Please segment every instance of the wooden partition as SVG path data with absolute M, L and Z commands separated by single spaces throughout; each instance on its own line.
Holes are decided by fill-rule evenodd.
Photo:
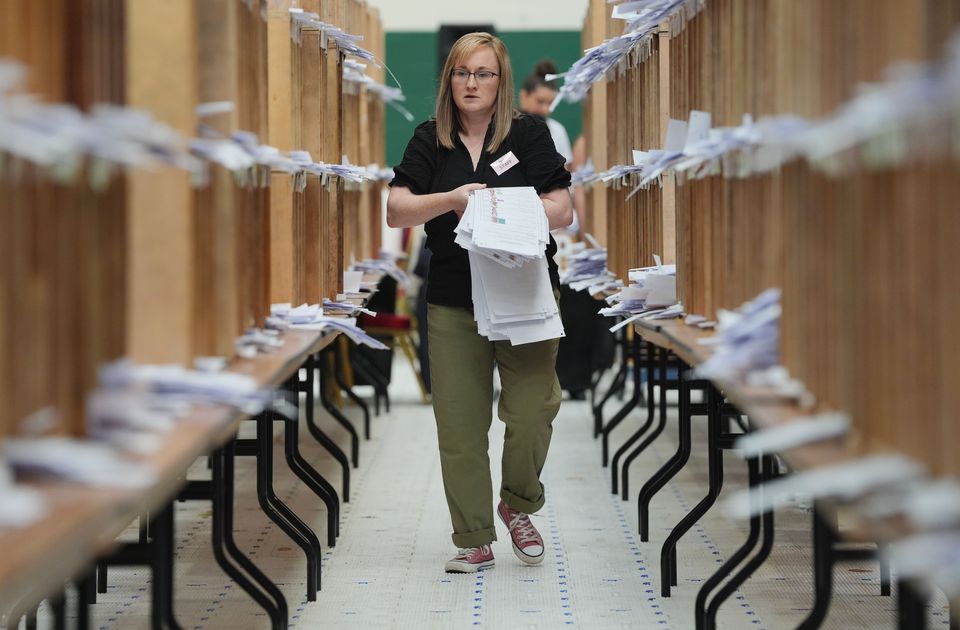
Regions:
M 360 140 L 360 128 L 361 102 L 365 100 L 366 88 L 352 83 L 343 83 L 342 154 L 352 162 L 359 163 L 361 155 Z M 343 221 L 343 241 L 344 245 L 343 260 L 345 265 L 349 265 L 358 249 L 361 195 L 360 187 L 347 182 L 343 191 L 344 214 Z M 346 31 L 359 34 L 361 27 L 358 13 L 361 7 L 360 2 L 346 1 L 344 7 Z
M 620 66 L 611 71 L 615 79 L 593 86 L 585 105 L 586 129 L 588 152 L 597 173 L 617 164 L 633 164 L 633 150 L 657 149 L 662 146 L 670 113 L 669 66 L 670 60 L 669 31 L 662 32 L 631 52 Z M 625 279 L 631 267 L 652 265 L 656 254 L 666 263 L 674 263 L 676 251 L 674 185 L 672 177 L 665 177 L 662 185 L 656 184 L 634 192 L 641 180 L 632 175 L 624 181 L 612 181 L 608 187 L 599 183 L 588 187 L 585 228 L 608 247 L 608 269 Z M 604 39 L 622 34 L 623 21 L 610 18 L 609 5 L 601 0 L 591 2 L 584 34 L 584 47 L 596 46 Z
M 328 294 L 333 295 L 343 290 L 344 232 L 344 211 L 343 182 L 339 178 L 329 180 L 325 197 L 322 206 L 322 224 L 325 228 L 324 241 L 332 246 L 323 257 L 323 271 Z M 323 67 L 323 77 L 325 92 L 324 142 L 323 161 L 329 163 L 341 163 L 343 156 L 343 76 L 342 53 L 333 46 L 328 46 Z M 321 0 L 321 19 L 327 23 L 343 24 L 346 12 L 347 0 Z
M 221 315 L 239 311 L 239 254 L 235 236 L 238 228 L 236 213 L 238 201 L 232 174 L 222 167 L 210 166 L 207 185 L 196 188 L 193 213 L 195 271 L 194 292 L 194 347 L 199 355 L 227 355 L 231 353 L 233 340 L 239 332 L 238 318 Z M 239 127 L 239 94 L 240 22 L 243 5 L 225 0 L 215 0 L 196 5 L 198 32 L 205 36 L 198 39 L 198 99 L 200 103 L 234 102 L 234 110 L 208 117 L 200 122 L 226 136 Z
M 271 180 L 264 167 L 257 167 L 236 187 L 237 211 L 237 251 L 239 272 L 238 297 L 239 304 L 238 323 L 241 331 L 252 326 L 262 325 L 269 310 L 273 277 L 271 273 L 271 222 L 269 213 L 270 191 L 266 185 Z M 251 132 L 261 139 L 267 137 L 268 125 L 268 22 L 263 19 L 264 0 L 244 4 L 240 21 L 239 66 L 240 74 L 237 124 L 239 130 Z
M 294 118 L 299 128 L 297 146 L 309 152 L 313 160 L 321 160 L 324 148 L 323 121 L 325 117 L 325 92 L 328 88 L 323 81 L 323 69 L 328 51 L 321 47 L 321 32 L 316 29 L 303 29 L 299 45 L 294 47 L 295 69 L 299 90 Z M 319 176 L 311 175 L 306 177 L 306 188 L 302 196 L 304 208 L 299 225 L 302 263 L 301 282 L 297 292 L 297 302 L 317 303 L 329 295 L 327 279 L 323 272 L 322 259 L 327 254 L 326 241 L 321 238 L 323 199 L 327 194 Z M 320 0 L 312 0 L 303 4 L 305 11 L 320 14 Z
M 49 430 L 72 435 L 84 434 L 84 397 L 95 384 L 98 365 L 126 355 L 138 361 L 190 363 L 197 354 L 232 355 L 235 336 L 249 326 L 262 325 L 272 301 L 319 301 L 342 290 L 342 267 L 349 256 L 368 257 L 379 247 L 379 192 L 362 191 L 347 209 L 340 179 L 308 176 L 304 190 L 296 190 L 293 176 L 256 167 L 240 174 L 208 162 L 202 182 L 182 167 L 153 165 L 149 168 L 103 169 L 103 164 L 84 160 L 73 176 L 65 178 L 6 155 L 0 162 L 0 347 L 0 436 L 23 432 L 20 420 L 48 407 L 60 418 Z M 365 92 L 353 101 L 354 112 L 344 113 L 341 51 L 315 31 L 305 31 L 299 43 L 291 37 L 290 1 L 180 0 L 158 3 L 135 0 L 44 0 L 31 3 L 3 3 L 0 9 L 0 55 L 26 64 L 28 82 L 24 90 L 49 103 L 71 103 L 86 111 L 99 102 L 143 108 L 182 136 L 184 154 L 189 138 L 247 131 L 282 151 L 308 150 L 315 161 L 339 163 L 345 152 L 355 165 L 383 161 L 383 104 Z M 321 14 L 321 19 L 366 36 L 365 43 L 382 59 L 384 35 L 377 15 L 358 2 L 317 0 L 295 4 Z M 220 101 L 233 107 L 198 120 L 197 105 Z M 350 247 L 344 248 L 343 220 L 354 216 Z
M 599 83 L 592 88 L 584 104 L 584 134 L 589 158 L 592 159 L 594 170 L 599 173 L 609 168 L 606 145 L 607 135 L 606 83 Z M 584 214 L 583 220 L 584 230 L 594 235 L 602 244 L 607 245 L 607 193 L 601 185 L 586 186 L 586 200 L 587 210 Z M 600 44 L 607 37 L 608 5 L 602 0 L 590 0 L 582 40 L 583 49 L 588 49 Z
M 385 135 L 385 103 L 376 95 L 368 91 L 367 98 L 365 123 L 362 117 L 361 130 L 361 149 L 365 151 L 361 164 L 372 164 L 384 167 L 386 160 Z M 360 230 L 363 241 L 362 257 L 377 258 L 382 247 L 383 203 L 385 184 L 379 181 L 368 185 L 365 189 L 367 196 L 365 206 L 366 210 L 360 209 L 367 218 L 361 222 Z M 386 59 L 385 40 L 385 33 L 378 8 L 368 7 L 367 18 L 368 49 L 380 60 Z M 368 72 L 377 83 L 386 84 L 387 80 L 385 67 L 368 67 Z
M 160 166 L 151 171 L 133 170 L 127 180 L 128 285 L 128 354 L 137 361 L 186 363 L 191 360 L 193 299 L 191 273 L 193 266 L 192 192 L 189 174 L 173 166 Z M 197 70 L 196 14 L 191 0 L 174 0 L 162 3 L 144 3 L 137 0 L 127 0 L 124 10 L 126 58 L 126 105 L 151 111 L 157 119 L 187 137 L 193 136 L 196 130 Z
M 958 268 L 960 227 L 954 205 L 960 195 L 957 162 L 945 161 L 875 171 L 855 166 L 848 175 L 828 176 L 804 161 L 793 162 L 774 172 L 741 179 L 713 176 L 676 186 L 676 244 L 679 294 L 687 312 L 713 318 L 719 308 L 734 308 L 771 286 L 782 288 L 781 360 L 816 396 L 819 409 L 843 409 L 852 415 L 860 438 L 874 450 L 897 449 L 926 464 L 936 474 L 958 474 L 960 466 L 949 451 L 959 435 L 952 413 L 959 401 L 960 339 L 956 327 L 958 285 L 947 270 Z M 689 23 L 669 25 L 669 52 L 658 51 L 668 64 L 666 85 L 638 89 L 638 80 L 651 82 L 627 70 L 605 86 L 606 100 L 593 93 L 587 114 L 595 117 L 597 102 L 605 102 L 608 127 L 616 119 L 629 148 L 647 148 L 635 130 L 644 128 L 655 102 L 667 103 L 670 117 L 687 120 L 692 109 L 711 113 L 713 126 L 739 126 L 744 116 L 792 114 L 814 119 L 830 114 L 856 94 L 860 83 L 882 81 L 888 68 L 899 62 L 938 59 L 960 19 L 960 2 L 935 0 L 839 2 L 831 0 L 712 0 Z M 644 201 L 623 202 L 627 189 L 607 190 L 611 268 L 648 263 L 643 257 Z M 609 132 L 607 158 L 628 161 L 617 133 Z M 592 11 L 584 33 L 597 31 Z
M 21 419 L 44 409 L 55 410 L 59 421 L 49 430 L 75 436 L 83 433 L 83 399 L 96 377 L 96 366 L 125 353 L 127 322 L 127 218 L 125 214 L 126 183 L 119 173 L 91 185 L 91 172 L 83 167 L 67 180 L 55 179 L 51 172 L 9 157 L 0 166 L 0 346 L 5 350 L 0 361 L 0 436 L 22 432 Z M 94 102 L 122 102 L 124 84 L 122 47 L 101 42 L 123 42 L 122 4 L 114 2 L 87 7 L 72 3 L 50 1 L 38 3 L 5 3 L 0 11 L 0 55 L 30 63 L 26 90 L 46 102 L 68 101 L 81 106 Z M 67 28 L 69 14 L 82 8 L 90 9 L 90 22 Z
M 297 4 L 291 0 L 280 0 L 268 3 L 267 48 L 267 127 L 264 142 L 284 152 L 294 150 L 294 125 L 298 119 L 294 114 L 293 70 L 290 8 Z M 270 178 L 269 200 L 270 248 L 270 302 L 297 302 L 297 274 L 295 270 L 294 231 L 294 182 L 291 174 L 273 171 Z
M 386 106 L 381 99 L 377 99 L 371 107 L 372 114 L 369 123 L 372 131 L 370 137 L 372 152 L 371 160 L 382 167 L 387 165 L 386 137 L 385 129 L 386 119 Z M 387 191 L 387 182 L 380 181 L 375 187 L 376 194 L 371 197 L 371 213 L 372 217 L 371 230 L 373 240 L 370 252 L 371 256 L 379 257 L 383 242 L 383 228 L 385 224 L 385 198 Z M 385 28 L 379 10 L 371 8 L 372 15 L 371 19 L 375 26 L 372 27 L 373 37 L 371 50 L 375 53 L 378 59 L 383 60 L 387 59 Z M 372 69 L 371 73 L 375 80 L 386 85 L 388 81 L 386 67 Z
M 266 210 L 263 201 L 266 188 L 259 167 L 237 177 L 222 166 L 210 164 L 206 182 L 195 188 L 193 216 L 195 234 L 194 249 L 194 353 L 200 355 L 232 355 L 234 338 L 246 328 L 264 322 L 268 300 L 268 264 L 269 224 L 264 225 Z M 264 127 L 262 56 L 267 29 L 256 3 L 250 6 L 228 0 L 195 3 L 198 25 L 198 99 L 200 103 L 231 103 L 230 110 L 207 116 L 200 121 L 206 130 L 224 138 L 241 129 L 260 134 Z
M 623 77 L 608 88 L 608 99 L 616 99 L 617 125 L 609 127 L 608 160 L 610 164 L 633 164 L 633 149 L 646 150 L 661 147 L 665 136 L 668 118 L 669 90 L 660 83 L 668 78 L 669 58 L 669 38 L 666 32 L 656 36 L 629 55 Z M 663 185 L 655 184 L 636 190 L 641 178 L 632 175 L 627 181 L 608 193 L 608 226 L 609 268 L 621 278 L 626 278 L 631 267 L 652 265 L 656 254 L 667 264 L 675 261 L 675 247 L 673 194 L 674 184 L 672 177 L 665 177 Z

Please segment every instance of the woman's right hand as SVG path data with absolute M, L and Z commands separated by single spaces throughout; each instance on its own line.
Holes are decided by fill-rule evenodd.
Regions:
M 461 186 L 449 192 L 452 205 L 452 209 L 456 212 L 458 216 L 462 216 L 467 206 L 469 194 L 473 191 L 487 188 L 486 184 L 470 183 Z

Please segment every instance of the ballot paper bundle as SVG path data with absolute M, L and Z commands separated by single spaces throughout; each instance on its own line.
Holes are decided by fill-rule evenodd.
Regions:
M 676 265 L 660 265 L 659 257 L 655 256 L 656 266 L 629 270 L 629 278 L 631 284 L 607 299 L 608 307 L 600 310 L 600 314 L 611 317 L 627 317 L 622 321 L 610 329 L 614 332 L 640 318 L 651 319 L 666 319 L 682 316 L 683 306 L 677 303 L 676 278 Z
M 410 282 L 408 275 L 397 265 L 398 256 L 386 251 L 381 251 L 381 257 L 377 259 L 367 259 L 362 261 L 356 262 L 351 265 L 352 270 L 362 271 L 372 273 L 383 273 L 397 281 L 399 285 L 409 288 Z
M 456 243 L 468 251 L 490 259 L 508 268 L 521 267 L 525 262 L 544 257 L 544 251 L 549 239 L 549 226 L 542 202 L 533 187 L 512 187 L 508 188 L 491 188 L 474 191 L 470 194 L 466 209 L 456 230 Z
M 271 316 L 268 320 L 268 325 L 278 325 L 289 329 L 324 332 L 341 332 L 358 345 L 365 345 L 376 350 L 386 350 L 387 346 L 358 327 L 356 323 L 356 318 L 350 317 L 334 317 L 324 315 L 324 309 L 317 304 L 305 304 L 295 307 L 288 303 L 271 304 Z M 342 311 L 335 307 L 334 311 Z
M 165 397 L 170 401 L 229 405 L 251 415 L 259 413 L 272 404 L 273 392 L 265 389 L 251 376 L 226 370 L 207 372 L 187 369 L 176 364 L 140 364 L 127 360 L 118 360 L 102 366 L 98 375 L 100 388 L 111 390 L 124 390 L 135 389 L 150 392 L 157 396 Z M 131 416 L 127 419 L 132 423 L 136 418 Z
M 94 486 L 125 488 L 144 488 L 156 482 L 156 472 L 147 464 L 129 457 L 118 449 L 110 445 L 90 440 L 55 436 L 32 438 L 8 438 L 3 442 L 2 452 L 11 466 L 17 473 L 38 477 L 64 479 Z
M 372 317 L 376 316 L 376 312 L 370 310 L 350 302 L 344 302 L 334 301 L 324 298 L 323 303 L 323 310 L 328 313 L 342 315 L 349 317 L 355 317 L 362 313 Z
M 49 510 L 46 499 L 36 489 L 16 483 L 13 472 L 1 455 L 0 457 L 0 531 L 27 526 L 42 518 Z
M 626 32 L 603 42 L 599 45 L 584 51 L 584 56 L 576 61 L 564 75 L 565 81 L 551 107 L 552 112 L 561 101 L 578 102 L 584 99 L 592 85 L 602 80 L 637 47 L 649 42 L 663 23 L 680 17 L 685 21 L 690 20 L 705 5 L 705 0 L 629 0 L 620 3 L 613 8 L 611 17 L 626 21 Z
M 714 338 L 716 350 L 708 360 L 696 368 L 697 373 L 704 378 L 741 381 L 752 372 L 764 370 L 777 366 L 779 362 L 779 332 L 781 309 L 779 289 L 768 289 L 735 311 L 719 311 L 718 316 L 717 334 Z
M 592 295 L 600 290 L 622 286 L 622 281 L 618 280 L 607 268 L 608 254 L 606 248 L 600 247 L 590 234 L 586 234 L 587 241 L 593 246 L 589 247 L 584 243 L 574 244 L 580 248 L 566 257 L 566 268 L 560 277 L 561 284 L 569 286 L 574 291 L 588 290 Z
M 516 346 L 565 336 L 563 327 L 553 292 L 544 251 L 549 240 L 549 227 L 542 202 L 532 187 L 482 189 L 471 193 L 467 207 L 456 230 L 456 242 L 468 251 L 472 280 L 472 299 L 479 333 L 493 340 L 507 340 Z

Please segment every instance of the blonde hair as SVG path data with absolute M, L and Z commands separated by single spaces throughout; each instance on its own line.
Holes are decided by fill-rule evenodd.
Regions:
M 507 50 L 502 40 L 488 33 L 477 32 L 464 35 L 453 45 L 445 63 L 440 79 L 440 86 L 436 103 L 436 124 L 438 143 L 445 148 L 450 149 L 454 147 L 454 134 L 457 128 L 458 113 L 451 86 L 451 72 L 480 46 L 488 46 L 493 50 L 499 65 L 499 83 L 493 118 L 494 131 L 486 150 L 492 152 L 497 150 L 509 134 L 513 119 L 518 115 L 513 106 L 513 81 L 512 70 Z

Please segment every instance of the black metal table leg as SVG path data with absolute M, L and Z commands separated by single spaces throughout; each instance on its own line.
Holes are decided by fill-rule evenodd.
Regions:
M 152 586 L 153 590 L 151 616 L 154 628 L 180 629 L 174 614 L 174 563 L 175 545 L 174 505 L 172 501 L 153 516 L 152 527 L 154 552 L 152 556 Z
M 754 521 L 760 519 L 762 539 L 760 549 L 757 554 L 746 563 L 729 582 L 720 589 L 711 601 L 703 617 L 703 630 L 714 630 L 716 626 L 716 617 L 720 607 L 768 558 L 774 543 L 774 512 L 770 510 L 763 513 L 762 517 L 751 517 L 751 536 L 754 536 Z M 774 467 L 773 458 L 766 455 L 763 459 L 763 470 L 760 482 L 770 479 L 774 476 Z M 700 630 L 700 617 L 698 613 L 698 630 Z M 731 563 L 732 570 L 736 563 Z
M 712 591 L 718 587 L 749 554 L 756 545 L 760 537 L 761 523 L 761 515 L 755 515 L 750 518 L 747 540 L 700 586 L 695 602 L 695 630 L 704 630 L 711 627 L 705 618 L 707 607 L 707 601 Z M 760 482 L 760 465 L 757 458 L 747 459 L 748 475 L 748 487 L 752 489 L 757 487 Z
M 285 460 L 292 472 L 306 484 L 324 503 L 327 509 L 328 519 L 328 538 L 330 547 L 335 546 L 336 539 L 339 535 L 339 515 L 340 509 L 339 498 L 334 488 L 303 456 L 300 450 L 299 441 L 300 416 L 299 409 L 299 397 L 296 392 L 304 390 L 304 384 L 296 374 L 288 382 L 285 388 L 293 394 L 293 398 L 298 409 L 296 423 L 284 419 L 284 450 Z M 310 376 L 313 372 L 307 369 L 308 381 L 312 383 Z M 307 364 L 312 363 L 309 358 Z
M 350 464 L 346 455 L 334 441 L 322 431 L 316 422 L 313 389 L 312 384 L 308 390 L 306 414 L 307 429 L 314 439 L 338 461 L 342 468 L 343 482 L 343 502 L 349 502 L 350 474 Z M 320 361 L 314 356 L 307 366 L 308 375 L 314 375 Z M 308 376 L 308 382 L 313 383 L 313 376 Z
M 302 455 L 299 449 L 299 422 L 287 421 L 284 423 L 285 455 L 286 462 L 295 475 L 309 487 L 325 504 L 327 512 L 328 545 L 332 547 L 336 545 L 336 539 L 339 534 L 339 500 L 336 491 Z
M 96 594 L 96 587 L 95 568 L 92 568 L 87 574 L 77 581 L 76 585 L 77 597 L 77 630 L 89 630 L 90 626 L 90 607 Z
M 214 556 L 218 564 L 225 572 L 231 578 L 266 611 L 271 620 L 271 629 L 276 630 L 286 629 L 288 617 L 286 601 L 281 591 L 237 546 L 233 537 L 233 531 L 234 442 L 232 441 L 213 454 L 212 539 Z M 241 566 L 256 583 L 256 585 L 239 569 L 231 563 L 231 560 Z
M 834 560 L 833 549 L 836 540 L 835 525 L 833 521 L 834 515 L 826 513 L 827 509 L 817 505 L 814 511 L 813 523 L 814 571 L 814 605 L 806 619 L 798 626 L 798 630 L 814 630 L 820 627 L 828 612 L 832 597 Z
M 99 564 L 105 565 L 128 566 L 149 566 L 151 573 L 152 596 L 151 601 L 151 627 L 156 629 L 163 628 L 176 630 L 180 628 L 174 613 L 174 565 L 175 553 L 174 498 L 152 515 L 150 526 L 151 538 L 147 543 L 135 542 L 123 543 Z M 88 588 L 82 588 L 81 599 L 86 599 L 89 594 Z M 80 609 L 88 608 L 88 602 L 83 601 Z
M 273 440 L 272 419 L 265 413 L 257 418 L 257 441 L 260 450 L 256 459 L 257 473 L 257 494 L 260 507 L 268 517 L 304 551 L 307 564 L 307 601 L 315 601 L 319 583 L 321 549 L 318 537 L 275 493 L 273 486 Z
M 138 540 L 142 543 L 147 543 L 150 537 L 149 520 L 149 513 L 144 513 L 139 515 L 138 520 Z
M 107 593 L 108 587 L 108 564 L 105 562 L 101 562 L 97 564 L 96 591 L 99 594 L 103 594 Z
M 641 370 L 639 358 L 640 350 L 640 339 L 638 335 L 634 335 L 632 340 L 629 344 L 633 361 L 632 379 L 633 385 L 633 391 L 631 397 L 617 412 L 606 425 L 601 427 L 602 457 L 602 467 L 608 467 L 609 437 L 613 429 L 621 423 L 640 402 L 642 397 L 642 389 Z M 627 355 L 623 359 L 627 361 Z
M 607 402 L 619 391 L 625 387 L 626 379 L 628 372 L 628 363 L 626 359 L 627 351 L 623 348 L 621 364 L 608 391 L 601 399 L 599 403 L 593 406 L 594 424 L 594 438 L 599 437 L 601 433 L 603 425 L 603 409 Z
M 655 405 L 653 394 L 654 380 L 653 382 L 655 345 L 648 341 L 644 341 L 645 349 L 643 353 L 643 359 L 647 377 L 646 386 L 647 391 L 646 398 L 647 418 L 636 431 L 615 453 L 611 462 L 611 473 L 612 493 L 617 495 L 621 459 L 637 442 L 641 440 L 653 424 Z M 627 479 L 624 473 L 623 482 L 624 495 L 627 493 Z M 640 361 L 638 357 L 635 361 Z
M 708 459 L 709 479 L 707 495 L 676 524 L 664 541 L 661 551 L 661 592 L 664 597 L 669 597 L 672 584 L 677 586 L 677 570 L 676 547 L 678 542 L 701 517 L 712 507 L 722 488 L 723 480 L 723 453 L 720 441 L 721 426 L 719 394 L 714 387 L 707 385 L 708 407 Z M 688 440 L 686 447 L 688 454 L 690 444 Z
M 367 403 L 350 388 L 346 382 L 342 357 L 342 353 L 338 351 L 334 351 L 334 369 L 333 373 L 337 384 L 340 388 L 362 411 L 364 418 L 364 436 L 366 440 L 370 440 L 371 428 L 371 424 L 370 411 Z
M 329 366 L 325 357 L 321 357 L 319 370 L 320 380 L 320 393 L 322 405 L 335 420 L 348 431 L 351 441 L 351 457 L 354 468 L 358 467 L 359 453 L 359 437 L 353 423 L 339 410 L 334 402 L 329 397 L 329 393 L 327 388 L 328 380 L 328 370 Z
M 880 587 L 882 596 L 891 596 L 891 575 L 890 564 L 887 546 L 882 545 L 878 547 L 878 555 L 880 575 Z
M 908 582 L 902 580 L 897 583 L 898 596 L 897 617 L 899 630 L 927 630 L 927 619 L 926 602 L 914 586 Z
M 677 451 L 644 485 L 639 494 L 638 505 L 640 532 L 641 541 L 645 542 L 649 541 L 649 506 L 652 499 L 659 490 L 683 468 L 689 458 L 691 446 L 690 382 L 681 376 L 679 380 L 679 415 L 678 420 L 679 442 Z
M 67 625 L 66 620 L 66 599 L 64 593 L 60 593 L 53 597 L 49 601 L 53 618 L 53 626 L 54 630 L 66 630 Z
M 317 385 L 316 378 L 316 370 L 318 362 L 318 358 L 316 354 L 312 354 L 307 360 L 302 368 L 305 373 L 305 379 L 300 385 L 306 395 L 306 415 L 308 422 L 312 421 L 315 410 L 315 389 Z
M 353 356 L 352 366 L 366 381 L 372 385 L 377 395 L 376 407 L 377 415 L 379 415 L 379 397 L 383 395 L 386 413 L 390 413 L 390 403 L 388 386 L 389 384 L 384 375 L 360 352 L 355 352 Z
M 597 398 L 597 390 L 601 381 L 609 369 L 609 367 L 601 367 L 592 374 L 589 388 L 590 390 L 590 406 L 591 410 L 596 406 Z
M 666 401 L 666 393 L 668 386 L 667 368 L 668 362 L 668 350 L 660 348 L 656 348 L 659 355 L 659 368 L 657 372 L 657 381 L 660 388 L 658 424 L 627 457 L 623 465 L 621 477 L 622 481 L 621 496 L 622 500 L 629 500 L 629 468 L 632 462 L 650 446 L 665 430 L 667 420 Z M 648 404 L 651 415 L 654 402 L 652 381 L 649 387 L 650 393 Z

